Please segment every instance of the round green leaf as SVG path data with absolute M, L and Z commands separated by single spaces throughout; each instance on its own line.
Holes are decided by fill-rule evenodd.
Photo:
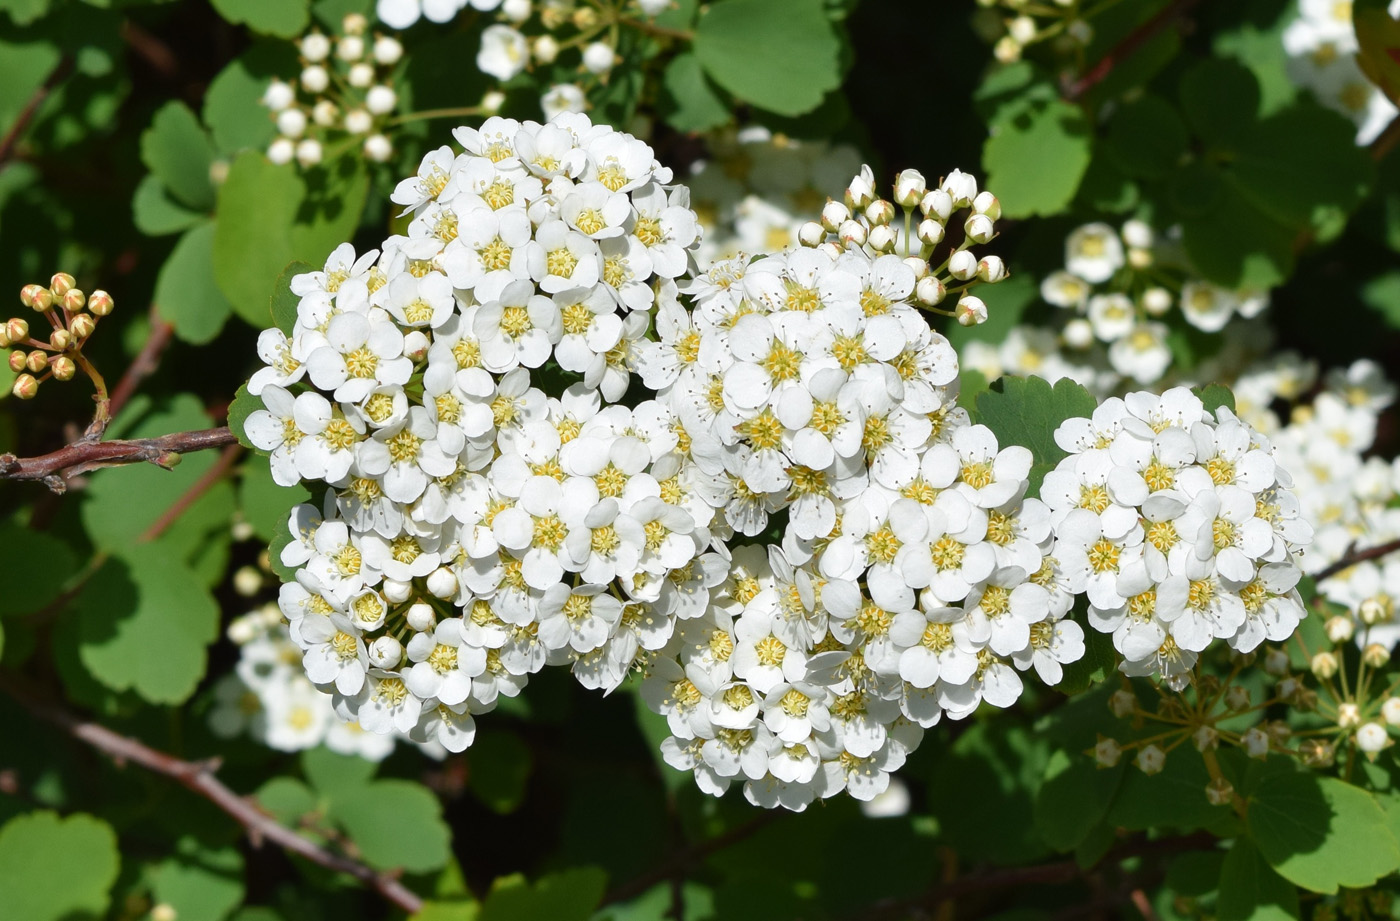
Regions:
M 221 921 L 242 901 L 244 894 L 243 872 L 244 862 L 238 851 L 231 847 L 215 848 L 202 847 L 192 837 L 180 840 L 177 855 L 157 865 L 150 876 L 155 902 L 172 906 L 179 921 Z
M 214 8 L 228 21 L 237 24 L 245 24 L 254 31 L 283 38 L 296 38 L 306 29 L 310 19 L 308 0 L 212 0 Z
M 1109 122 L 1106 139 L 1109 152 L 1118 166 L 1129 176 L 1145 178 L 1158 178 L 1174 168 L 1185 150 L 1189 139 L 1185 126 L 1175 108 L 1159 96 L 1146 94 L 1140 99 L 1121 108 Z
M 275 125 L 267 109 L 259 101 L 266 90 L 268 82 L 275 77 L 283 78 L 298 71 L 296 49 L 285 42 L 267 42 L 257 44 L 225 67 L 212 81 L 204 98 L 202 118 L 211 131 L 215 146 L 222 155 L 231 155 L 248 148 L 264 148 L 276 135 Z
M 81 915 L 105 915 L 109 901 L 109 891 L 118 874 L 120 860 L 115 833 L 106 822 L 81 812 L 64 819 L 52 812 L 42 811 L 17 816 L 0 828 L 0 915 L 26 921 L 58 921 Z
M 450 857 L 450 830 L 441 817 L 441 804 L 432 792 L 420 784 L 404 780 L 380 780 L 370 784 L 355 796 L 332 800 L 329 811 L 331 817 L 345 829 L 367 862 L 378 869 L 387 870 L 401 868 L 414 874 L 441 868 Z
M 816 108 L 828 92 L 840 86 L 840 44 L 825 13 L 822 0 L 725 0 L 713 4 L 700 17 L 694 37 L 694 53 L 710 78 L 736 97 L 780 115 L 797 116 Z
M 210 177 L 210 165 L 213 159 L 212 147 L 195 114 L 181 102 L 171 101 L 157 111 L 150 126 L 141 136 L 141 159 L 177 200 L 194 210 L 207 211 L 214 205 L 214 192 Z
M 214 282 L 213 263 L 213 246 L 216 229 L 214 222 L 206 222 L 184 234 L 162 267 L 158 276 L 154 295 L 157 308 L 162 317 L 174 324 L 176 335 L 184 341 L 196 344 L 211 342 L 222 330 L 232 307 Z
M 1219 921 L 1289 921 L 1300 917 L 1298 894 L 1296 888 L 1277 874 L 1265 861 L 1256 846 L 1248 838 L 1235 840 L 1226 854 L 1220 870 L 1217 909 Z
M 1089 165 L 1091 135 L 1084 112 L 1078 107 L 1056 99 L 1024 108 L 1013 116 L 995 122 L 983 151 L 983 163 L 987 173 L 986 187 L 999 197 L 1005 217 L 1014 218 L 1054 214 L 1071 202 Z
M 147 174 L 138 185 L 132 200 L 133 221 L 139 230 L 150 236 L 160 236 L 179 232 L 205 221 L 205 215 L 189 209 L 175 200 L 170 194 L 164 183 L 155 174 Z
M 730 112 L 724 101 L 709 82 L 699 60 L 694 54 L 686 53 L 678 56 L 668 65 L 663 76 L 662 110 L 667 123 L 678 130 L 685 132 L 698 132 L 724 125 L 730 118 Z

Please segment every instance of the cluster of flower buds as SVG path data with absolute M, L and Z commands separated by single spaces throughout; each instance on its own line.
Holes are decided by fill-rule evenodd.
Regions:
M 986 304 L 968 291 L 979 284 L 1000 282 L 1009 276 L 1003 261 L 996 255 L 978 256 L 971 248 L 996 238 L 995 222 L 1002 213 L 998 199 L 989 191 L 978 191 L 976 177 L 956 169 L 932 189 L 919 171 L 907 168 L 896 175 L 891 201 L 877 196 L 873 172 L 866 165 L 847 188 L 844 203 L 829 199 L 818 220 L 803 224 L 798 233 L 802 246 L 826 249 L 831 255 L 857 249 L 872 257 L 896 254 L 913 270 L 915 277 L 914 302 L 921 308 L 955 318 L 963 326 L 974 326 L 987 320 Z M 950 295 L 959 295 L 953 310 L 941 306 Z M 895 220 L 902 213 L 902 223 Z
M 267 155 L 275 164 L 296 161 L 307 169 L 320 163 L 329 144 L 347 137 L 361 138 L 364 155 L 372 161 L 385 162 L 394 151 L 387 133 L 388 121 L 398 106 L 398 95 L 392 85 L 391 72 L 403 56 L 402 44 L 392 36 L 368 33 L 368 21 L 361 14 L 349 14 L 343 19 L 339 36 L 329 36 L 315 29 L 302 37 L 298 44 L 303 70 L 294 82 L 273 79 L 261 101 L 273 113 L 279 136 L 268 148 Z
M 82 366 L 89 374 L 93 373 L 81 353 L 81 348 L 94 331 L 98 319 L 111 313 L 114 305 L 112 297 L 106 291 L 96 290 L 89 295 L 78 288 L 72 274 L 58 273 L 53 276 L 48 286 L 30 283 L 22 288 L 20 298 L 23 304 L 44 317 L 51 328 L 46 339 L 41 331 L 32 330 L 29 321 L 21 317 L 10 318 L 0 330 L 0 348 L 9 348 L 8 363 L 11 371 L 17 374 L 11 392 L 20 399 L 34 398 L 41 382 L 51 378 L 63 381 L 71 380 Z
M 1009 64 L 1020 60 L 1026 46 L 1050 40 L 1056 52 L 1061 54 L 1082 51 L 1094 37 L 1093 29 L 1075 0 L 1054 0 L 1053 4 L 1032 4 L 1024 0 L 978 0 L 982 8 L 973 23 L 985 40 L 993 43 L 993 52 L 998 61 Z

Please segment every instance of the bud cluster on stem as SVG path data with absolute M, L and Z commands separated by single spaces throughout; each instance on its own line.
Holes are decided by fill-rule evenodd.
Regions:
M 9 368 L 17 375 L 11 387 L 12 394 L 19 399 L 31 399 L 36 395 L 40 384 L 51 378 L 61 381 L 71 380 L 80 368 L 92 379 L 97 390 L 98 412 L 93 425 L 105 427 L 107 419 L 107 392 L 102 378 L 82 353 L 82 348 L 94 332 L 99 319 L 110 314 L 115 306 L 111 295 L 100 289 L 89 294 L 78 288 L 73 275 L 61 272 L 54 275 L 47 286 L 40 284 L 25 284 L 20 293 L 21 303 L 46 319 L 52 331 L 46 336 L 32 328 L 29 321 L 20 317 L 10 318 L 0 329 L 0 348 L 10 349 L 7 360 Z

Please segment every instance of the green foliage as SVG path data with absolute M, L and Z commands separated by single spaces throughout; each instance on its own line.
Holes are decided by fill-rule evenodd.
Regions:
M 668 65 L 663 78 L 665 118 L 668 124 L 680 131 L 695 132 L 707 130 L 725 124 L 730 118 L 728 106 L 706 77 L 703 66 L 695 54 L 688 53 L 677 56 Z
M 798 116 L 818 107 L 826 93 L 840 84 L 839 41 L 823 10 L 822 0 L 722 0 L 710 6 L 699 18 L 694 37 L 694 55 L 710 79 L 739 99 L 781 115 Z M 706 105 L 694 102 L 695 85 L 692 81 L 685 99 L 692 105 Z M 772 38 L 781 34 L 781 42 Z
M 169 102 L 157 112 L 151 125 L 141 137 L 141 158 L 152 173 L 178 201 L 196 211 L 208 211 L 214 203 L 214 189 L 208 173 L 214 154 L 211 144 L 193 112 L 181 102 Z
M 1054 431 L 1065 419 L 1090 416 L 1097 404 L 1094 398 L 1082 387 L 1065 377 L 1052 386 L 1041 378 L 1005 377 L 991 384 L 991 389 L 977 396 L 975 421 L 988 427 L 996 435 L 1000 446 L 1020 445 L 1030 450 L 1033 458 L 1029 495 L 1037 496 L 1041 480 L 1067 454 L 1054 442 Z
M 177 334 L 181 339 L 194 344 L 205 344 L 217 337 L 231 311 L 231 306 L 214 282 L 213 257 L 215 226 L 212 222 L 205 222 L 183 234 L 161 270 L 156 283 L 155 301 L 162 316 L 174 325 Z
M 1012 219 L 1053 214 L 1066 206 L 1074 197 L 1090 161 L 1091 137 L 1083 110 L 1061 100 L 1037 98 L 1031 93 L 1024 105 L 1004 106 L 989 127 L 991 134 L 983 150 L 983 163 L 987 173 L 986 183 L 1000 197 L 1004 215 Z
M 490 732 L 480 734 L 471 748 L 471 790 L 493 811 L 504 814 L 512 813 L 523 800 L 531 766 L 530 752 L 522 740 L 513 733 Z
M 254 31 L 285 38 L 298 37 L 307 27 L 310 17 L 307 0 L 212 0 L 214 6 L 225 19 L 236 24 L 245 24 Z
M 587 921 L 603 894 L 606 876 L 600 869 L 589 867 L 581 867 L 545 876 L 530 885 L 521 875 L 497 879 L 476 917 L 478 921 L 530 921 L 541 918 L 563 921 Z
M 107 911 L 110 890 L 117 877 L 120 861 L 115 832 L 107 823 L 91 815 L 76 813 L 64 818 L 53 812 L 37 811 L 13 817 L 0 828 L 0 892 L 4 892 L 4 910 L 8 917 L 30 921 L 61 921 L 83 915 L 101 915 Z
M 174 908 L 178 917 L 187 921 L 222 921 L 242 902 L 244 895 L 243 873 L 244 861 L 238 851 L 231 847 L 209 848 L 201 846 L 194 838 L 183 838 L 177 843 L 176 854 L 156 866 L 151 873 L 152 894 L 156 901 Z
M 1218 909 L 1220 921 L 1286 921 L 1300 918 L 1298 891 L 1268 865 L 1253 842 L 1248 839 L 1237 839 L 1227 852 L 1220 871 Z

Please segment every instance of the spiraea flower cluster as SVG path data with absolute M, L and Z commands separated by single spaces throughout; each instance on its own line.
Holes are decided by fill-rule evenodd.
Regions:
M 94 290 L 90 295 L 79 289 L 73 275 L 59 272 L 47 284 L 27 284 L 20 291 L 20 302 L 42 319 L 48 328 L 32 328 L 29 319 L 11 316 L 0 328 L 0 349 L 8 349 L 7 366 L 15 376 L 10 388 L 12 395 L 20 399 L 31 399 L 36 396 L 40 385 L 47 380 L 71 381 L 81 369 L 98 387 L 99 410 L 96 424 L 105 425 L 107 393 L 99 375 L 81 351 L 101 319 L 114 311 L 114 299 L 104 290 Z
M 1210 413 L 1192 391 L 1176 387 L 1159 396 L 1145 391 L 1103 401 L 1091 418 L 1069 419 L 1055 431 L 1056 443 L 1069 454 L 1042 482 L 1041 497 L 1049 509 L 1056 536 L 1055 557 L 1071 591 L 1087 594 L 1090 625 L 1111 636 L 1128 675 L 1160 675 L 1170 686 L 1183 687 L 1199 653 L 1218 639 L 1240 652 L 1251 652 L 1265 640 L 1288 639 L 1305 613 L 1296 586 L 1303 574 L 1296 555 L 1311 539 L 1312 529 L 1302 517 L 1287 473 L 1279 465 L 1269 442 L 1223 406 Z
M 1357 125 L 1356 144 L 1369 144 L 1400 111 L 1364 74 L 1357 61 L 1358 42 L 1353 24 L 1352 3 L 1333 0 L 1298 0 L 1296 17 L 1282 32 L 1282 41 L 1288 73 L 1295 83 L 1309 90 L 1321 104 L 1346 116 Z M 1388 11 L 1391 18 L 1400 15 L 1400 0 L 1391 0 Z
M 327 148 L 349 140 L 359 143 L 366 158 L 380 163 L 393 156 L 389 123 L 398 106 L 398 93 L 393 87 L 392 72 L 404 54 L 401 43 L 391 35 L 371 33 L 365 16 L 351 13 L 343 18 L 339 34 L 329 35 L 314 29 L 297 41 L 302 70 L 293 81 L 273 80 L 264 92 L 261 103 L 270 110 L 279 134 L 266 151 L 273 163 L 295 162 L 307 168 L 320 164 Z

